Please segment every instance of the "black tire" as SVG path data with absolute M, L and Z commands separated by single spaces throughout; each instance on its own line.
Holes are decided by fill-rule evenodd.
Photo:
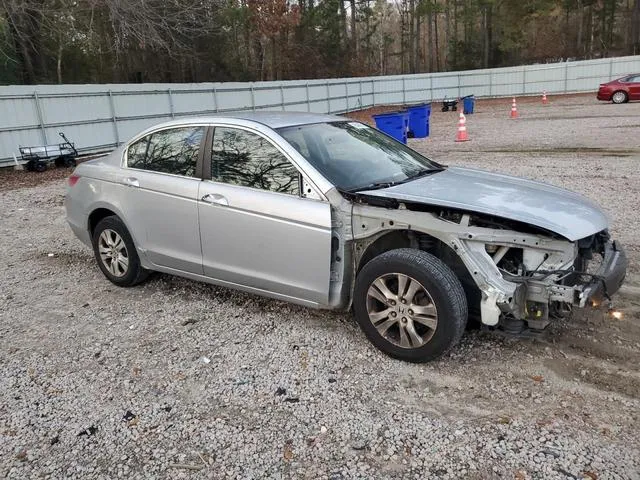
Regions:
M 59 167 L 57 168 L 64 166 L 65 162 L 65 158 L 63 157 L 59 157 L 55 159 L 54 162 L 55 167 Z
M 364 266 L 356 278 L 353 302 L 355 317 L 366 336 L 377 348 L 394 358 L 416 363 L 431 361 L 446 354 L 460 339 L 465 329 L 468 316 L 466 296 L 460 281 L 449 267 L 436 257 L 426 252 L 414 249 L 398 249 L 386 252 L 373 259 Z M 402 347 L 380 334 L 370 318 L 367 307 L 372 299 L 368 295 L 369 289 L 376 280 L 386 275 L 393 276 L 393 274 L 405 275 L 418 282 L 423 287 L 437 311 L 437 326 L 431 332 L 431 337 L 420 346 L 409 348 Z
M 69 168 L 70 167 L 74 167 L 77 165 L 76 158 L 66 157 L 64 161 L 64 166 Z
M 43 172 L 47 170 L 47 166 L 45 162 L 36 162 L 34 166 L 34 170 L 37 172 Z
M 628 100 L 628 96 L 626 92 L 622 91 L 617 91 L 613 93 L 611 98 L 613 103 L 615 104 L 619 104 L 626 103 Z
M 150 272 L 141 266 L 139 257 L 132 238 L 123 222 L 116 216 L 108 216 L 99 221 L 92 234 L 92 238 L 94 254 L 99 267 L 105 276 L 113 283 L 118 286 L 125 287 L 130 287 L 142 282 L 147 278 Z M 99 246 L 103 231 L 107 236 L 111 232 L 115 232 L 122 240 L 126 249 L 127 267 L 121 275 L 115 275 L 103 260 L 99 251 Z

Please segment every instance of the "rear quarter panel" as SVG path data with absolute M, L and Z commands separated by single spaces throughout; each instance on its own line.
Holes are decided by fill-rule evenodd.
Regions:
M 114 159 L 117 151 L 108 156 L 80 164 L 73 173 L 81 178 L 73 187 L 68 187 L 65 202 L 67 221 L 78 238 L 86 244 L 92 246 L 89 229 L 89 217 L 91 213 L 100 208 L 105 208 L 115 213 L 126 225 L 136 245 L 140 245 L 139 240 L 140 235 L 129 223 L 124 213 L 126 210 L 122 202 L 125 186 L 121 184 L 124 174 L 117 160 L 120 155 Z

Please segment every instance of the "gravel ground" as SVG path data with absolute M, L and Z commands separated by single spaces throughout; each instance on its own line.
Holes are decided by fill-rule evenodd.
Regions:
M 98 270 L 90 251 L 74 239 L 64 220 L 62 182 L 54 177 L 35 185 L 0 189 L 0 477 L 9 478 L 265 478 L 636 479 L 640 478 L 640 373 L 640 215 L 640 103 L 617 106 L 597 103 L 592 96 L 554 97 L 546 108 L 533 98 L 520 103 L 520 120 L 509 120 L 510 100 L 477 101 L 477 113 L 467 117 L 471 142 L 454 143 L 457 115 L 433 112 L 431 139 L 410 141 L 412 146 L 440 161 L 517 174 L 577 190 L 601 203 L 613 218 L 613 233 L 626 245 L 632 262 L 628 279 L 616 300 L 625 317 L 614 321 L 600 311 L 583 312 L 553 326 L 539 339 L 508 339 L 480 331 L 468 331 L 452 355 L 429 365 L 413 365 L 389 359 L 370 346 L 349 315 L 316 311 L 163 275 L 131 290 L 110 285 Z M 34 181 L 14 175 L 25 186 Z

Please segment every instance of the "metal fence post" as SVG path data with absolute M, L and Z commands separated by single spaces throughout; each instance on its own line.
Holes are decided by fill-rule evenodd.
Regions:
M 306 93 L 307 111 L 310 112 L 311 110 L 311 104 L 310 97 L 309 84 L 310 83 L 306 82 Z
M 280 90 L 281 106 L 282 110 L 285 111 L 285 104 L 284 89 L 282 83 L 280 86 Z
M 404 75 L 402 78 L 402 92 L 403 104 L 406 104 L 406 83 Z
M 429 75 L 429 79 L 430 83 L 429 85 L 430 97 L 430 102 L 434 101 L 433 100 L 433 75 L 431 72 Z
M 257 110 L 256 109 L 255 96 L 254 88 L 254 84 L 252 82 L 250 86 L 251 98 L 251 106 L 253 111 Z
M 492 97 L 493 95 L 493 75 L 490 71 L 489 73 L 489 97 Z
M 326 82 L 326 87 L 327 105 L 328 112 L 330 115 L 331 111 L 331 105 L 330 100 L 331 102 L 330 95 L 330 90 L 329 81 Z
M 569 61 L 565 62 L 565 67 L 564 74 L 565 72 L 564 85 L 564 93 L 567 93 L 568 89 L 568 62 Z
M 37 114 L 42 137 L 43 137 L 43 141 L 45 145 L 48 144 L 45 126 L 44 124 L 43 115 L 38 95 L 37 91 L 34 91 L 34 97 L 36 109 Z
M 359 107 L 362 108 L 363 108 L 363 101 L 362 86 L 362 82 L 359 78 L 358 82 L 359 88 Z
M 373 79 L 371 80 L 372 88 L 372 106 L 374 106 L 376 105 L 375 88 L 375 80 Z
M 168 91 L 168 95 L 170 111 L 170 116 L 171 114 L 172 119 L 175 118 L 174 106 L 172 92 L 171 88 L 169 88 Z
M 613 78 L 613 58 L 612 56 L 609 60 L 609 80 L 612 80 Z
M 213 87 L 212 91 L 214 103 L 214 109 L 216 113 L 219 111 L 219 105 L 218 100 L 217 91 L 216 87 Z
M 460 74 L 457 75 L 458 93 L 458 98 L 462 97 L 461 96 L 461 78 Z
M 117 123 L 117 119 L 114 100 L 113 97 L 111 89 L 110 91 L 109 89 L 108 93 L 110 108 L 114 130 L 115 140 L 116 145 L 117 147 L 120 143 L 119 136 L 119 131 Z
M 345 96 L 346 110 L 348 113 L 349 109 L 349 96 L 348 83 L 346 79 L 344 83 L 345 87 Z
M 525 95 L 526 93 L 526 66 L 523 66 L 523 70 L 522 89 L 522 94 Z

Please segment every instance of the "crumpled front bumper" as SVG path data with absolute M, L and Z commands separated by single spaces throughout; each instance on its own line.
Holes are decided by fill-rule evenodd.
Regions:
M 628 259 L 622 246 L 616 241 L 606 242 L 603 262 L 591 281 L 584 287 L 579 295 L 579 306 L 583 307 L 589 302 L 601 303 L 604 299 L 608 299 L 611 295 L 617 292 L 623 283 L 628 265 Z

